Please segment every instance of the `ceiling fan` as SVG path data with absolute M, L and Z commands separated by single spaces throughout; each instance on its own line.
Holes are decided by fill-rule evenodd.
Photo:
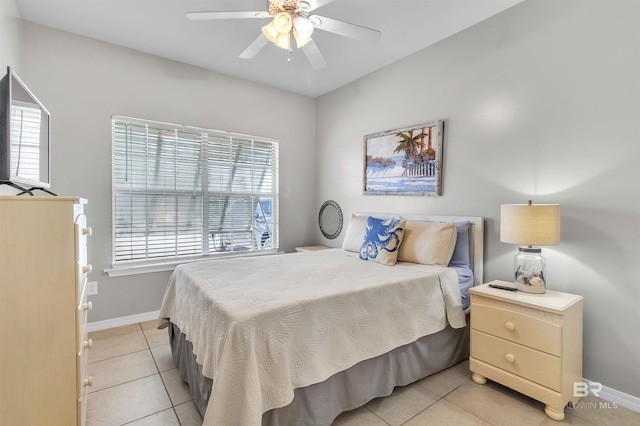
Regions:
M 317 46 L 311 38 L 314 29 L 319 29 L 353 39 L 373 43 L 378 40 L 381 35 L 380 31 L 318 15 L 310 15 L 310 12 L 335 0 L 267 0 L 268 11 L 221 11 L 199 12 L 187 12 L 186 17 L 191 20 L 251 19 L 272 19 L 269 23 L 262 28 L 262 32 L 239 56 L 246 59 L 252 58 L 270 41 L 277 46 L 287 50 L 291 50 L 291 38 L 295 38 L 296 46 L 302 50 L 314 69 L 320 69 L 327 65 L 325 59 Z

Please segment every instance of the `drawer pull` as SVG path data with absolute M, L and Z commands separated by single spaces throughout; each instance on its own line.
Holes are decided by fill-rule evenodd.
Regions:
M 92 339 L 90 339 L 88 340 L 83 342 L 83 348 L 87 349 L 91 349 L 93 345 L 93 343 Z
M 515 325 L 511 322 L 506 322 L 504 325 L 507 330 L 512 331 L 515 329 Z
M 515 356 L 512 354 L 509 353 L 505 355 L 505 357 L 506 361 L 510 363 L 514 363 L 515 361 Z
M 83 380 L 83 384 L 85 387 L 89 387 L 93 385 L 93 378 L 94 377 L 90 376 L 89 377 Z
M 82 230 L 82 234 L 84 235 L 91 236 L 92 234 L 92 229 L 89 225 L 88 227 L 84 227 Z
M 91 273 L 92 271 L 92 266 L 93 265 L 89 264 L 85 266 L 84 265 L 82 269 L 83 273 Z
M 92 302 L 90 301 L 86 303 L 83 303 L 82 306 L 82 310 L 84 311 L 88 311 L 92 309 Z

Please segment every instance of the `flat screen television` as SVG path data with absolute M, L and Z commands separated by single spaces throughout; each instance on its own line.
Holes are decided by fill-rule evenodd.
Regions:
M 7 73 L 0 82 L 0 184 L 6 184 L 31 195 L 34 188 L 50 193 L 46 188 L 50 188 L 50 113 L 14 72 L 7 66 Z

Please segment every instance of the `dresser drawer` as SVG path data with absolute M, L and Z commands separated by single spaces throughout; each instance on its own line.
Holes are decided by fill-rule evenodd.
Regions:
M 77 425 L 85 425 L 87 413 L 87 399 L 88 391 L 94 379 L 88 373 L 89 350 L 92 346 L 92 342 L 88 337 L 88 329 L 87 320 L 88 312 L 93 305 L 87 301 L 87 289 L 88 275 L 93 268 L 88 264 L 87 247 L 87 241 L 92 232 L 91 228 L 87 224 L 87 220 L 82 208 L 76 208 L 75 213 L 75 255 L 77 300 L 76 315 L 76 325 L 78 334 L 76 363 L 77 377 L 76 389 Z
M 76 353 L 80 353 L 84 342 L 87 341 L 87 320 L 88 312 L 92 307 L 92 303 L 87 300 L 87 281 L 85 277 L 84 284 L 80 288 L 80 294 L 77 306 L 76 307 L 76 328 L 77 334 L 76 349 Z
M 86 261 L 87 245 L 87 239 L 92 233 L 91 227 L 88 226 L 86 216 L 83 214 L 78 214 L 75 219 L 75 239 L 76 243 L 75 254 L 75 258 L 76 262 L 85 259 Z
M 79 383 L 77 401 L 77 425 L 86 425 L 87 407 L 87 398 L 89 389 L 93 382 L 93 378 L 88 373 L 88 357 L 86 352 L 81 355 L 79 355 L 77 359 Z
M 473 295 L 474 299 L 471 310 L 471 328 L 513 342 L 557 356 L 561 356 L 562 321 L 560 316 L 553 313 L 538 311 L 522 306 Z
M 91 385 L 91 381 L 87 382 L 84 380 L 89 378 L 88 371 L 88 365 L 89 351 L 92 345 L 92 341 L 88 339 L 88 334 L 85 326 L 85 331 L 83 334 L 80 344 L 80 348 L 77 354 L 76 362 L 76 366 L 77 376 L 79 379 L 77 385 L 77 393 L 78 399 L 82 394 L 84 389 Z
M 88 279 L 88 275 L 92 270 L 92 266 L 84 262 L 75 264 L 76 272 L 76 277 L 77 299 L 78 301 L 82 300 L 83 294 L 86 295 L 86 287 Z
M 561 359 L 557 357 L 478 331 L 471 330 L 471 351 L 473 358 L 477 359 L 536 383 L 556 391 L 561 391 L 562 376 Z
M 86 321 L 82 326 L 82 330 L 80 333 L 77 346 L 77 354 L 86 358 L 86 353 L 91 349 L 93 345 L 93 341 L 88 337 L 88 325 Z M 83 320 L 86 320 L 86 316 L 86 312 L 80 315 L 84 317 Z
M 76 390 L 78 425 L 84 425 L 86 422 L 87 398 L 88 392 L 93 380 L 88 371 L 89 353 L 93 343 L 88 337 L 87 314 L 88 310 L 85 296 L 77 310 L 78 314 L 78 329 L 81 330 L 78 341 L 78 348 L 76 360 L 77 380 L 77 386 Z M 86 290 L 86 286 L 83 288 Z

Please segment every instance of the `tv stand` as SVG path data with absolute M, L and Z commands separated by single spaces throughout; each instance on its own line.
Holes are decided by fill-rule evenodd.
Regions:
M 19 196 L 25 194 L 29 194 L 30 196 L 34 196 L 33 191 L 35 190 L 39 190 L 54 196 L 58 195 L 42 187 L 32 187 L 28 189 L 17 184 L 13 182 L 7 181 L 2 181 L 1 180 L 0 185 L 8 185 L 12 187 L 21 191 L 21 192 L 16 195 Z

